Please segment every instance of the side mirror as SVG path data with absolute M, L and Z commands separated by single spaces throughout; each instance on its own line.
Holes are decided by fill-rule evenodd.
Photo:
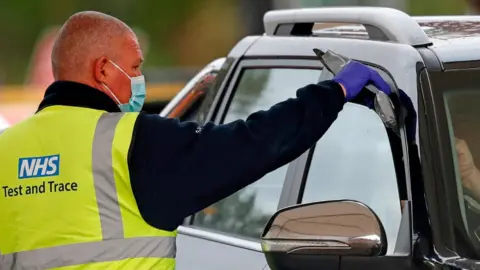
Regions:
M 273 215 L 267 224 L 262 235 L 262 248 L 271 269 L 317 269 L 320 265 L 326 269 L 337 269 L 340 256 L 378 256 L 385 255 L 387 248 L 386 234 L 381 222 L 375 213 L 366 205 L 356 201 L 343 200 L 339 201 L 329 201 L 298 205 L 280 210 Z

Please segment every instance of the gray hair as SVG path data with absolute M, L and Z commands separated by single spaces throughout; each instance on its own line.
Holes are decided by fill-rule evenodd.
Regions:
M 116 38 L 124 36 L 126 34 L 134 34 L 130 27 L 120 20 L 112 16 L 103 13 L 92 11 L 84 11 L 72 15 L 64 24 L 60 30 L 53 46 L 52 53 L 52 67 L 55 80 L 73 78 L 80 76 L 85 76 L 92 67 L 93 60 L 102 56 L 106 56 L 112 58 L 116 57 L 111 50 L 110 50 Z

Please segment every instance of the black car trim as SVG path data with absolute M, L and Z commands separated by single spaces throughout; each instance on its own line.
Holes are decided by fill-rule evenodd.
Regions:
M 475 69 L 479 69 L 479 61 L 460 61 L 458 62 L 448 62 L 443 64 L 445 69 L 450 71 L 455 70 Z
M 298 204 L 298 195 L 301 191 L 303 187 L 303 180 L 306 176 L 305 168 L 308 161 L 309 151 L 307 151 L 298 158 L 291 162 L 287 170 L 286 179 L 283 186 L 280 199 L 278 206 L 278 210 L 292 205 Z

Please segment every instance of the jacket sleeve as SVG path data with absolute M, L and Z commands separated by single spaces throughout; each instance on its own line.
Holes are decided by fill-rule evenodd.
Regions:
M 259 179 L 269 172 L 290 162 L 314 145 L 330 127 L 345 104 L 345 99 L 341 87 L 335 82 L 327 81 L 317 84 L 312 84 L 298 90 L 296 97 L 277 104 L 266 111 L 255 112 L 246 119 L 220 125 L 208 123 L 203 126 L 193 122 L 180 122 L 174 119 L 168 119 L 153 115 L 141 114 L 137 120 L 129 155 L 129 165 L 132 188 L 141 214 L 147 223 L 159 229 L 172 230 L 181 224 L 183 219 L 234 193 Z

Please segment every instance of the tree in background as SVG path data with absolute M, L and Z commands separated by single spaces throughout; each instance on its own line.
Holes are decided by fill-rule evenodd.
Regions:
M 242 22 L 239 18 L 238 10 L 237 6 L 233 0 L 203 0 L 198 2 L 195 11 L 191 12 L 187 17 L 172 28 L 171 40 L 165 39 L 164 43 L 168 46 L 166 50 L 172 59 L 171 63 L 181 66 L 202 66 L 216 58 L 225 56 L 229 51 L 243 35 L 243 27 Z
M 24 82 L 35 43 L 43 31 L 52 26 L 60 25 L 75 12 L 86 10 L 95 10 L 116 16 L 135 28 L 142 29 L 149 41 L 150 47 L 145 68 L 173 66 L 202 66 L 217 57 L 224 56 L 241 37 L 250 34 L 261 34 L 263 25 L 262 20 L 264 12 L 272 8 L 278 0 L 180 0 L 175 1 L 143 0 L 139 1 L 129 0 L 99 1 L 95 0 L 44 0 L 40 1 L 22 0 L 3 1 L 0 10 L 0 31 L 3 35 L 0 41 L 0 83 L 19 83 Z M 467 0 L 397 0 L 408 2 L 407 12 L 413 15 L 465 14 Z M 327 0 L 333 4 L 347 0 Z
M 266 12 L 270 10 L 274 9 L 274 4 L 275 0 L 264 0 L 260 1 L 256 0 L 236 0 L 239 8 L 240 17 L 244 26 L 245 35 L 262 35 L 264 32 L 263 17 Z
M 418 16 L 427 15 L 460 15 L 465 14 L 466 4 L 464 0 L 407 0 L 408 8 L 407 12 L 411 15 Z

